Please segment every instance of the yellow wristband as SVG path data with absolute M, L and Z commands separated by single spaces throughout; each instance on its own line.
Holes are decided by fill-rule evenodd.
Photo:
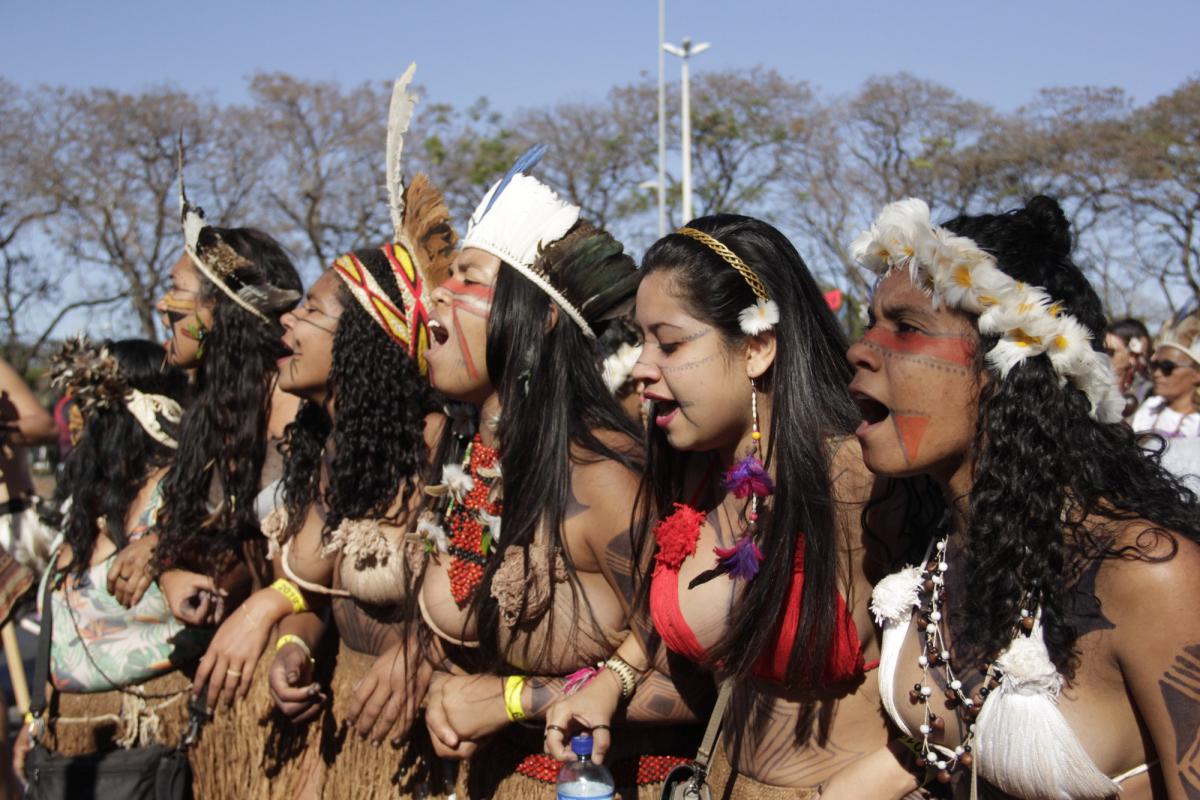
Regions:
M 23 716 L 23 720 L 24 724 L 28 725 L 33 723 L 35 718 L 31 712 L 25 712 Z
M 304 652 L 310 663 L 316 663 L 308 645 L 302 638 L 295 634 L 285 634 L 278 639 L 275 646 L 276 653 L 288 644 L 295 644 Z
M 521 701 L 521 697 L 526 680 L 524 676 L 515 675 L 504 678 L 504 700 L 508 719 L 514 723 L 524 719 L 525 715 Z
M 281 593 L 291 604 L 293 613 L 301 613 L 307 610 L 308 607 L 303 595 L 297 587 L 290 581 L 284 578 L 279 578 L 269 587 Z

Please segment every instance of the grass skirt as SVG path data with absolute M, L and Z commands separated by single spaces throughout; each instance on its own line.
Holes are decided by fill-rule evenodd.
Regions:
M 199 740 L 189 751 L 196 797 L 205 800 L 271 800 L 276 797 L 297 800 L 321 797 L 317 751 L 321 727 L 315 722 L 296 727 L 275 709 L 267 678 L 275 653 L 268 646 L 256 666 L 252 683 L 246 698 L 229 709 L 217 709 L 212 721 L 202 727 Z
M 422 716 L 415 719 L 408 739 L 396 747 L 388 737 L 377 747 L 362 739 L 346 723 L 347 713 L 353 701 L 353 687 L 368 671 L 377 657 L 353 649 L 343 641 L 339 645 L 331 685 L 332 709 L 324 723 L 325 730 L 321 743 L 321 757 L 324 767 L 324 797 L 333 800 L 381 800 L 385 798 L 412 798 L 445 797 L 447 793 L 444 778 L 445 763 L 435 756 Z
M 802 788 L 776 786 L 760 782 L 736 772 L 733 768 L 723 747 L 718 745 L 712 759 L 708 779 L 708 783 L 711 789 L 713 800 L 816 800 L 820 794 L 820 787 Z
M 118 690 L 93 693 L 54 692 L 49 710 L 44 744 L 52 751 L 68 756 L 111 751 L 121 747 L 142 746 L 158 743 L 176 746 L 188 727 L 188 695 L 191 684 L 190 678 L 178 669 L 131 688 L 142 690 L 147 697 L 143 700 Z

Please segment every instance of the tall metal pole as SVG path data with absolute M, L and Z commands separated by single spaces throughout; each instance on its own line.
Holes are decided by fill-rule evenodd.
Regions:
M 681 127 L 682 167 L 681 171 L 682 215 L 682 222 L 686 223 L 692 219 L 691 152 L 690 90 L 689 67 L 688 63 L 691 56 L 700 54 L 710 47 L 710 43 L 701 43 L 693 44 L 690 38 L 685 37 L 679 46 L 667 43 L 662 44 L 662 50 L 681 58 Z
M 692 220 L 691 146 L 690 99 L 689 62 L 691 43 L 690 38 L 684 38 L 682 44 L 684 54 L 681 60 L 681 117 L 682 161 L 681 170 L 682 192 L 682 210 L 681 223 L 686 224 Z
M 659 36 L 658 59 L 658 164 L 657 187 L 658 215 L 658 234 L 660 238 L 667 234 L 666 189 L 665 179 L 666 171 L 666 108 L 665 85 L 665 51 L 663 47 L 665 43 L 665 10 L 666 0 L 659 0 Z

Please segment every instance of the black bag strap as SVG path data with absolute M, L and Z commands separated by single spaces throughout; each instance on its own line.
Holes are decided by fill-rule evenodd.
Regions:
M 706 774 L 713 753 L 718 742 L 724 716 L 731 697 L 734 681 L 731 675 L 722 681 L 717 698 L 696 756 L 694 762 L 701 774 Z
M 31 690 L 30 705 L 30 712 L 36 720 L 41 718 L 47 706 L 46 685 L 49 678 L 53 615 L 51 600 L 56 570 L 52 562 L 47 568 L 48 572 L 41 600 L 41 616 L 34 676 L 34 684 Z

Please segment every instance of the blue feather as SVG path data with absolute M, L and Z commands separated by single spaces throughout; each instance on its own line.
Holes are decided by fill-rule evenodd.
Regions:
M 516 160 L 499 183 L 488 204 L 476 222 L 482 219 L 494 204 L 515 175 L 526 172 L 537 164 L 547 150 L 547 146 L 542 143 L 536 143 L 520 156 Z

